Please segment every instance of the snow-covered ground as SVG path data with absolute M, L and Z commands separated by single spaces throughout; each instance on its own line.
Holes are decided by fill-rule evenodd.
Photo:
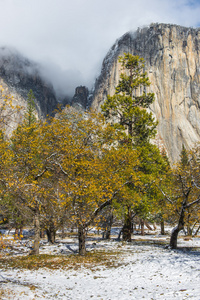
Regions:
M 142 238 L 144 244 L 138 242 L 138 240 L 131 243 L 125 243 L 114 241 L 102 241 L 101 239 L 91 240 L 88 244 L 88 249 L 103 249 L 107 252 L 113 253 L 118 256 L 116 265 L 109 267 L 102 264 L 87 267 L 73 268 L 69 270 L 62 269 L 54 270 L 42 268 L 38 270 L 20 270 L 16 268 L 2 269 L 0 275 L 1 290 L 0 299 L 72 299 L 74 300 L 79 299 L 83 300 L 94 299 L 112 300 L 143 299 L 147 300 L 156 299 L 195 299 L 200 300 L 200 251 L 196 248 L 187 249 L 190 247 L 200 247 L 200 238 L 194 238 L 188 241 L 182 236 L 179 241 L 179 246 L 184 247 L 180 250 L 173 251 L 162 246 L 154 245 L 150 245 L 149 242 L 164 241 L 169 238 L 168 236 L 148 235 Z M 75 252 L 77 248 L 77 244 L 75 239 L 71 238 L 60 242 L 53 246 L 49 246 L 44 241 L 41 247 L 41 253 L 65 254 Z M 22 240 L 19 252 L 26 248 L 22 245 Z M 20 241 L 15 250 L 20 246 Z M 120 250 L 117 255 L 115 250 Z

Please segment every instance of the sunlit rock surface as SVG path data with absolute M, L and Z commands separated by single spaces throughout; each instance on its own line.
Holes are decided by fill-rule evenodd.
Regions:
M 159 147 L 165 147 L 171 161 L 173 162 L 178 159 L 183 142 L 187 149 L 192 148 L 200 139 L 200 47 L 200 29 L 187 28 L 175 25 L 163 24 L 153 24 L 148 27 L 139 29 L 135 32 L 130 32 L 118 39 L 108 53 L 103 62 L 101 74 L 96 82 L 93 99 L 92 107 L 99 110 L 107 95 L 113 95 L 120 76 L 120 66 L 118 62 L 118 56 L 126 52 L 143 57 L 146 62 L 145 68 L 150 79 L 151 85 L 148 91 L 153 91 L 155 94 L 155 102 L 150 108 L 159 122 L 158 129 L 157 143 Z

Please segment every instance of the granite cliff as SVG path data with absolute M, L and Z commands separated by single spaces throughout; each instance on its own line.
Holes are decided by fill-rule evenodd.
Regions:
M 159 147 L 165 147 L 165 148 L 172 163 L 178 159 L 183 143 L 187 149 L 192 148 L 196 143 L 200 141 L 200 29 L 187 28 L 175 25 L 163 24 L 152 24 L 148 27 L 139 29 L 135 32 L 129 32 L 117 40 L 104 59 L 100 76 L 96 81 L 93 97 L 92 107 L 98 110 L 108 94 L 113 95 L 120 76 L 121 69 L 118 60 L 118 56 L 126 52 L 145 58 L 145 67 L 151 83 L 149 90 L 155 93 L 155 101 L 150 108 L 159 122 L 157 129 L 158 133 L 156 141 Z

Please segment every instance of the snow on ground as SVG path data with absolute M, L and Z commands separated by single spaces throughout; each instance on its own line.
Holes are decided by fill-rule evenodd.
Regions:
M 109 300 L 146 299 L 144 300 L 159 299 L 195 299 L 200 300 L 200 250 L 197 248 L 188 250 L 188 247 L 200 247 L 200 238 L 194 238 L 188 241 L 181 237 L 178 244 L 185 248 L 174 251 L 168 249 L 163 246 L 153 245 L 149 245 L 148 241 L 163 241 L 169 238 L 168 236 L 163 237 L 155 235 L 142 237 L 144 243 L 136 241 L 129 243 L 118 242 L 113 240 L 109 241 L 102 241 L 101 239 L 91 240 L 88 245 L 88 249 L 104 249 L 109 252 L 121 249 L 118 259 L 118 264 L 114 267 L 107 267 L 101 264 L 91 268 L 82 267 L 77 269 L 63 270 L 64 269 L 54 270 L 45 269 L 33 270 L 25 270 L 13 269 L 1 270 L 0 277 L 1 288 L 6 294 L 1 299 L 52 299 L 89 300 L 87 299 Z M 76 240 L 72 238 L 58 243 L 54 246 L 49 246 L 43 242 L 41 252 L 45 253 L 49 252 L 54 253 L 65 253 L 75 252 L 77 248 Z

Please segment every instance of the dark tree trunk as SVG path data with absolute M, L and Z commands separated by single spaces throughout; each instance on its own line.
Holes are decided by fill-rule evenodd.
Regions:
M 144 236 L 144 220 L 142 219 L 140 220 L 141 230 L 141 235 Z
M 125 216 L 124 225 L 122 231 L 123 237 L 123 241 L 131 242 L 132 226 L 132 219 L 131 210 L 129 206 L 128 209 L 128 210 Z
M 40 237 L 40 217 L 38 208 L 35 212 L 35 229 L 34 242 L 33 249 L 31 253 L 31 254 L 36 255 L 40 254 L 39 253 L 39 249 Z
M 108 239 L 106 240 L 110 239 L 111 230 L 113 221 L 113 213 L 111 212 L 108 218 L 107 223 L 107 227 L 105 232 L 104 233 L 103 238 Z
M 161 235 L 165 235 L 165 230 L 164 221 L 165 220 L 161 219 L 161 224 L 160 222 L 161 228 Z
M 46 229 L 47 237 L 49 243 L 54 244 L 55 242 L 56 231 L 55 228 L 53 221 L 49 223 L 51 224 L 50 225 L 48 229 Z
M 119 232 L 117 239 L 117 241 L 120 241 L 121 235 L 123 231 L 123 226 Z
M 185 205 L 183 204 L 182 206 L 180 215 L 179 219 L 178 224 L 172 231 L 170 241 L 170 248 L 173 249 L 177 249 L 177 240 L 179 232 L 184 229 L 184 223 L 185 209 Z
M 86 231 L 84 226 L 83 225 L 79 225 L 78 228 L 78 233 L 79 249 L 79 255 L 80 255 L 84 256 L 86 253 Z

